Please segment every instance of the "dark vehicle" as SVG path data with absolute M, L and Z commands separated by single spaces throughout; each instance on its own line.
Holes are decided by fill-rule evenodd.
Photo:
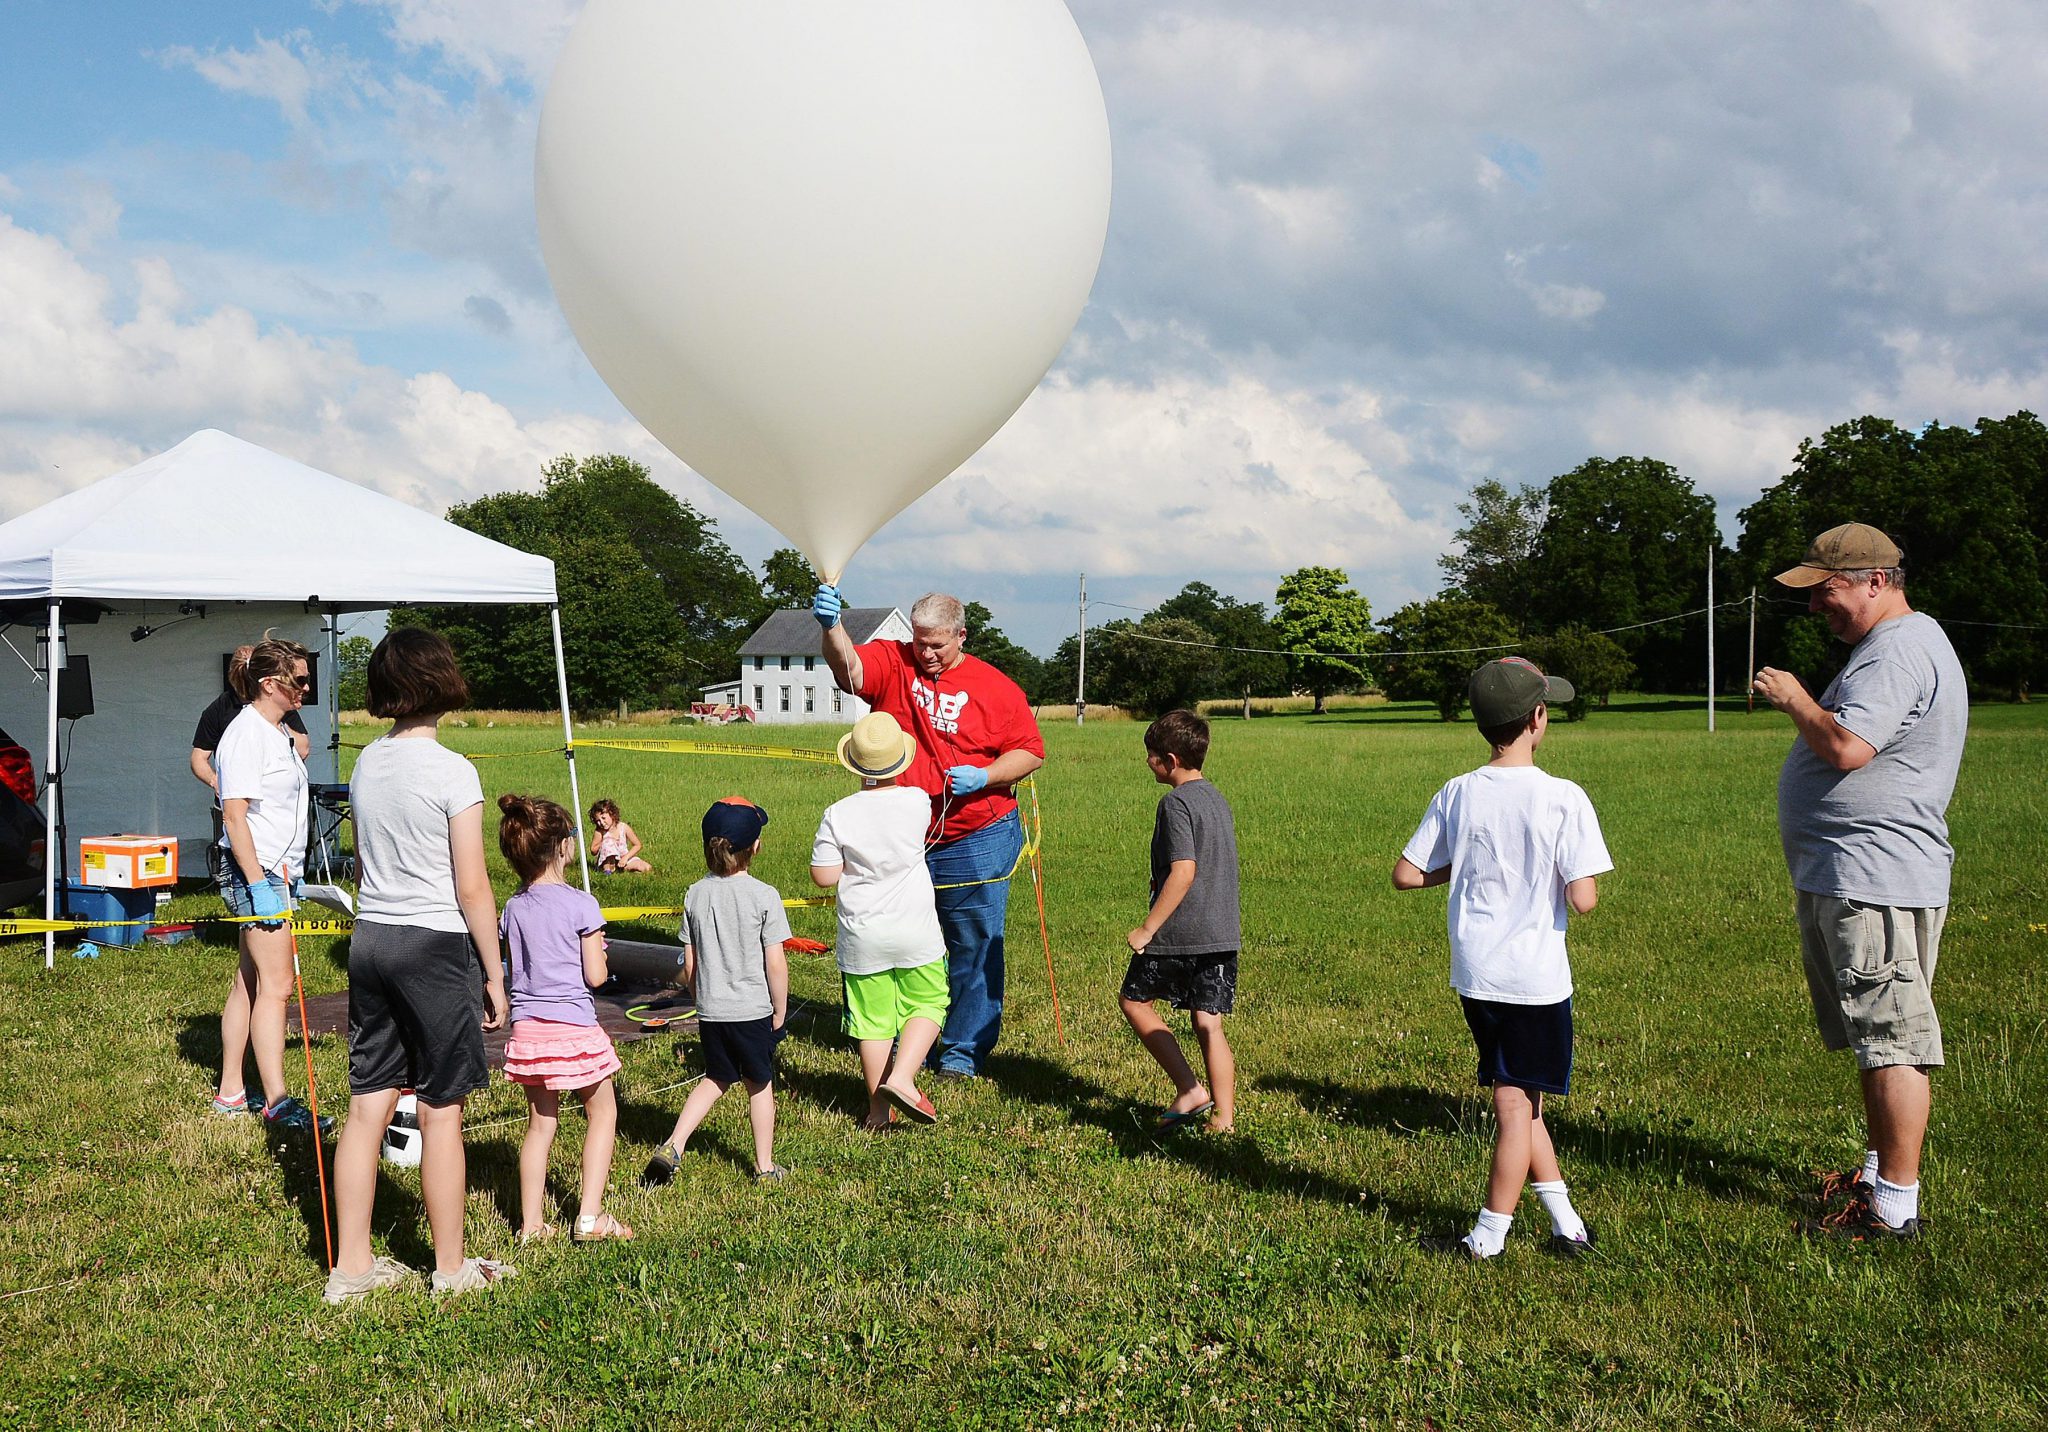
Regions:
M 44 885 L 45 829 L 43 817 L 36 803 L 37 794 L 33 764 L 27 751 L 0 729 L 0 910 L 11 909 L 41 895 Z

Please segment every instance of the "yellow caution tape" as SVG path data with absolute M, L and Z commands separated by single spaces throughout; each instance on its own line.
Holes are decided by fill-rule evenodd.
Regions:
M 662 753 L 715 755 L 792 761 L 836 766 L 840 764 L 836 753 L 823 750 L 677 740 L 578 739 L 572 743 L 574 749 L 593 748 Z

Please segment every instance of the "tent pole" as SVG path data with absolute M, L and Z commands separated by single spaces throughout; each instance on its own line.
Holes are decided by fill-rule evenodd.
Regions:
M 338 687 L 339 683 L 338 650 L 338 610 L 330 609 L 326 615 L 327 655 L 327 703 L 329 726 L 330 782 L 340 784 L 340 760 Z
M 567 683 L 559 604 L 550 606 L 551 628 L 558 684 L 558 690 L 572 798 L 571 820 L 575 826 L 577 847 L 582 886 L 587 894 L 590 890 L 589 864 L 582 823 L 583 818 L 573 741 L 573 730 Z
M 45 663 L 47 711 L 45 762 L 45 920 L 57 919 L 56 878 L 60 855 L 56 814 L 61 778 L 58 766 L 58 672 L 63 634 L 61 623 L 61 600 L 53 595 L 49 603 Z M 45 971 L 54 969 L 55 931 L 45 931 Z

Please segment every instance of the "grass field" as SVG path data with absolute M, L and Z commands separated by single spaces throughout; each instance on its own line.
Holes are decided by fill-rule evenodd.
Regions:
M 1210 772 L 1237 808 L 1245 889 L 1238 1133 L 1155 1141 L 1142 1125 L 1166 1089 L 1115 1012 L 1124 934 L 1141 915 L 1154 788 L 1132 724 L 1047 727 L 1045 872 L 1068 1046 L 1057 1044 L 1028 882 L 1012 891 L 1010 1016 L 990 1080 L 937 1087 L 942 1124 L 876 1142 L 853 1131 L 860 1090 L 828 960 L 797 960 L 777 1151 L 796 1176 L 770 1191 L 749 1183 L 742 1103 L 716 1110 L 673 1189 L 641 1194 L 632 1177 L 679 1107 L 695 1038 L 669 1035 L 626 1047 L 614 1205 L 642 1234 L 634 1245 L 528 1252 L 510 1285 L 441 1307 L 420 1290 L 327 1309 L 309 1148 L 207 1113 L 228 952 L 194 942 L 42 967 L 38 942 L 10 942 L 0 968 L 0 1427 L 1118 1426 L 1996 1427 L 2048 1422 L 2048 1187 L 2038 1152 L 2048 1080 L 2047 707 L 1978 707 L 1952 820 L 1960 861 L 1938 988 L 1951 1063 L 1937 1078 L 1921 1246 L 1863 1250 L 1800 1239 L 1810 1169 L 1859 1154 L 1852 1066 L 1821 1051 L 1807 1012 L 1773 810 L 1786 721 L 1726 712 L 1710 738 L 1698 710 L 1641 700 L 1553 730 L 1542 760 L 1590 791 L 1619 868 L 1572 936 L 1579 1027 L 1575 1092 L 1552 1112 L 1562 1162 L 1601 1251 L 1577 1266 L 1543 1257 L 1532 1198 L 1501 1261 L 1473 1269 L 1418 1252 L 1417 1233 L 1462 1230 L 1481 1195 L 1490 1127 L 1447 971 L 1441 891 L 1395 896 L 1386 872 L 1435 786 L 1484 757 L 1474 731 L 1404 705 L 1216 724 Z M 673 902 L 696 874 L 694 825 L 707 799 L 740 790 L 773 814 L 758 874 L 800 894 L 809 833 L 847 780 L 829 767 L 590 750 L 580 757 L 585 800 L 610 794 L 647 841 L 657 874 L 600 888 L 608 903 Z M 522 1099 L 499 1083 L 471 1104 L 472 1249 L 509 1258 Z M 429 1266 L 414 1174 L 386 1169 L 376 1210 L 379 1245 L 415 1267 Z M 559 755 L 486 762 L 485 788 L 567 793 Z M 464 728 L 449 743 L 475 753 L 534 750 L 535 730 Z M 320 1040 L 314 1054 L 328 1103 L 346 1091 L 344 1041 Z M 309 988 L 345 986 L 344 952 L 308 942 Z M 830 731 L 719 731 L 712 739 L 826 746 Z M 565 1119 L 556 1179 L 567 1197 L 580 1124 Z M 830 938 L 828 912 L 797 912 L 798 932 Z

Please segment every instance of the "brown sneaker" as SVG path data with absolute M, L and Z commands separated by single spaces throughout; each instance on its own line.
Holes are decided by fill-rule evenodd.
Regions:
M 1857 1243 L 1915 1241 L 1921 1236 L 1923 1225 L 1919 1217 L 1909 1218 L 1902 1224 L 1893 1226 L 1876 1213 L 1870 1194 L 1866 1191 L 1857 1194 L 1848 1202 L 1823 1214 L 1820 1218 L 1801 1222 L 1800 1231 L 1810 1237 L 1834 1237 Z

